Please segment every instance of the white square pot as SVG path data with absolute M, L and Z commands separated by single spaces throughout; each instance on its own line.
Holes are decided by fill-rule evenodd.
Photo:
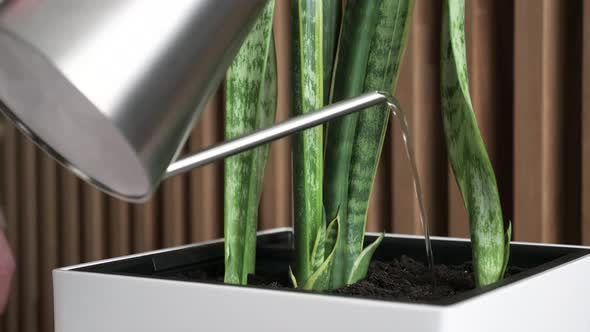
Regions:
M 511 264 L 529 268 L 525 271 L 486 288 L 470 291 L 436 304 L 407 303 L 290 291 L 176 280 L 170 276 L 191 266 L 223 266 L 223 241 L 214 241 L 53 270 L 56 332 L 139 331 L 143 332 L 218 331 L 355 331 L 453 332 L 544 331 L 590 332 L 590 312 L 587 304 L 590 299 L 590 248 L 586 247 L 521 243 L 512 243 Z M 280 253 L 292 248 L 292 233 L 290 229 L 278 229 L 259 233 L 259 269 L 281 272 L 289 264 Z M 402 255 L 423 255 L 423 242 L 420 237 L 388 235 L 374 257 L 385 260 Z M 437 262 L 453 264 L 470 260 L 469 242 L 463 239 L 433 238 L 433 244 Z

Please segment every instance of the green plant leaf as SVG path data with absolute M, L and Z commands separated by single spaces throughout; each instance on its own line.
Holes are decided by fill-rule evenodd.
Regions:
M 348 285 L 355 283 L 360 280 L 365 278 L 373 255 L 375 251 L 382 241 L 384 237 L 384 233 L 382 233 L 373 243 L 365 248 L 356 259 L 347 280 Z
M 347 220 L 341 224 L 347 235 L 344 240 L 347 244 L 343 247 L 345 258 L 345 275 L 353 275 L 352 269 L 363 249 L 364 235 L 366 227 L 367 213 L 371 194 L 390 116 L 390 112 L 386 106 L 379 106 L 360 113 L 352 149 L 348 195 L 347 214 Z M 378 13 L 375 31 L 371 43 L 364 83 L 364 91 L 394 91 L 399 75 L 399 70 L 406 47 L 414 4 L 414 0 L 382 0 Z
M 502 279 L 507 247 L 499 196 L 494 172 L 478 128 L 469 93 L 464 33 L 464 0 L 444 0 L 443 5 L 441 48 L 441 107 L 445 137 L 449 159 L 469 217 L 475 282 L 478 287 L 487 285 Z
M 311 257 L 312 259 L 311 266 L 313 271 L 317 270 L 324 260 L 325 258 L 325 236 L 326 230 L 323 225 L 318 229 L 315 243 L 313 248 Z
M 502 271 L 502 276 L 503 278 L 505 274 L 508 266 L 510 255 L 510 247 L 512 232 L 512 225 L 511 221 L 509 221 L 506 233 L 506 239 L 504 255 L 504 261 Z
M 336 217 L 332 220 L 328 226 L 326 231 L 325 242 L 325 257 L 326 259 L 333 249 L 337 244 L 338 237 L 341 229 L 340 216 L 339 212 L 337 212 Z M 338 225 L 338 229 L 336 229 L 335 225 Z
M 335 218 L 330 224 L 327 229 L 326 236 L 327 239 L 333 237 L 336 233 L 336 237 L 334 241 L 333 240 L 334 246 L 331 248 L 326 247 L 326 249 L 330 249 L 327 257 L 317 270 L 313 272 L 309 279 L 308 279 L 302 289 L 310 290 L 314 290 L 321 291 L 328 289 L 330 281 L 330 276 L 332 263 L 335 252 L 337 247 L 340 230 L 340 223 L 338 218 Z
M 293 50 L 293 111 L 296 115 L 311 112 L 324 106 L 326 88 L 324 84 L 326 77 L 331 70 L 330 46 L 336 38 L 336 21 L 331 18 L 337 14 L 331 12 L 337 10 L 336 0 L 291 0 L 292 16 Z M 294 218 L 296 249 L 296 271 L 298 280 L 307 280 L 312 272 L 322 262 L 313 258 L 314 252 L 323 255 L 323 242 L 320 231 L 324 231 L 322 223 L 323 205 L 323 189 L 322 185 L 323 173 L 323 129 L 321 125 L 294 135 L 293 142 Z M 328 21 L 324 22 L 325 17 Z
M 272 37 L 272 26 L 274 11 L 274 1 L 270 1 L 261 14 L 245 41 L 229 69 L 226 78 L 226 114 L 225 137 L 228 139 L 248 133 L 260 128 L 267 127 L 273 123 L 276 110 L 277 85 L 276 81 L 277 77 L 274 41 Z M 225 159 L 224 190 L 225 282 L 235 284 L 246 284 L 248 274 L 254 273 L 255 261 L 257 217 L 263 177 L 268 151 L 268 145 Z
M 326 252 L 326 256 L 337 246 L 337 242 L 339 237 L 341 233 L 341 225 L 339 212 L 334 219 L 330 223 L 327 228 L 326 233 L 326 243 L 325 248 Z
M 344 9 L 335 68 L 335 74 L 331 94 L 333 102 L 361 95 L 363 89 L 371 41 L 375 28 L 375 23 L 381 1 L 375 0 L 370 1 L 362 0 L 347 0 Z M 324 202 L 328 218 L 333 218 L 339 206 L 343 207 L 340 213 L 340 221 L 341 225 L 339 249 L 334 258 L 331 286 L 336 287 L 345 283 L 345 269 L 344 240 L 348 238 L 346 207 L 348 200 L 349 173 L 354 139 L 357 124 L 358 112 L 333 121 L 328 124 L 325 157 L 325 171 L 328 176 L 324 177 Z
M 312 258 L 313 256 L 313 265 L 314 267 L 310 276 L 316 274 L 316 279 L 313 283 L 314 290 L 323 290 L 319 288 L 325 286 L 325 290 L 329 284 L 331 270 L 330 272 L 331 264 L 325 265 L 327 259 L 331 261 L 335 247 L 337 243 L 339 231 L 339 221 L 338 216 L 326 227 L 323 227 L 318 233 L 315 243 Z M 295 276 L 290 276 L 294 285 L 299 284 Z M 303 281 L 300 280 L 304 285 L 308 285 L 308 280 Z M 323 283 L 323 280 L 328 280 L 327 284 Z M 324 272 L 317 272 L 321 270 Z
M 262 192 L 265 169 L 269 151 L 270 145 L 265 145 L 252 151 L 252 164 L 251 169 L 253 170 L 250 181 L 248 212 L 245 237 L 246 235 L 244 254 L 244 267 L 242 277 L 243 283 L 246 283 L 248 274 L 254 273 L 256 249 L 257 223 L 258 217 L 258 209 Z M 277 84 L 276 57 L 274 39 L 271 32 L 268 56 L 265 71 L 266 75 L 259 99 L 259 108 L 256 120 L 256 128 L 266 128 L 273 124 L 276 112 Z
M 289 267 L 289 277 L 292 284 L 293 288 L 298 288 L 298 283 L 296 278 L 290 266 Z
M 339 33 L 342 10 L 342 0 L 322 0 L 323 6 L 323 28 L 322 26 L 323 38 L 322 44 L 323 50 L 323 77 L 324 105 L 329 104 L 331 84 L 332 82 L 334 65 Z

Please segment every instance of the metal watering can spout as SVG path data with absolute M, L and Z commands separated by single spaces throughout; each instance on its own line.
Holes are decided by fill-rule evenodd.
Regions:
M 0 110 L 45 151 L 80 177 L 108 194 L 127 201 L 139 202 L 148 199 L 163 179 L 327 121 L 387 101 L 387 95 L 380 93 L 371 93 L 326 107 L 321 111 L 300 116 L 275 126 L 213 147 L 171 164 L 176 158 L 210 96 L 218 86 L 231 62 L 267 0 L 179 0 L 170 5 L 160 2 L 137 0 L 77 0 L 30 0 L 9 2 L 0 8 Z

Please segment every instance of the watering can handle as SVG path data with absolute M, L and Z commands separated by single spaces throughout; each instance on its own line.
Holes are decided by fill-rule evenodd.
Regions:
M 380 104 L 390 103 L 396 104 L 394 100 L 388 94 L 380 92 L 371 92 L 359 96 L 329 105 L 318 110 L 291 118 L 268 128 L 256 131 L 250 134 L 244 135 L 213 146 L 189 156 L 180 159 L 172 163 L 166 170 L 165 178 L 175 176 L 224 158 L 284 137 L 289 135 L 349 114 Z

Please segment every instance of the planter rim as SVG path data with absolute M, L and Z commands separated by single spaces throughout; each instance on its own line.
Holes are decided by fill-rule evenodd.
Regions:
M 179 283 L 187 284 L 184 287 L 192 287 L 212 289 L 224 289 L 230 287 L 239 292 L 263 292 L 267 294 L 287 293 L 291 296 L 300 297 L 312 296 L 326 298 L 330 301 L 364 301 L 387 306 L 400 307 L 415 306 L 437 310 L 463 305 L 494 293 L 516 287 L 524 282 L 540 277 L 545 273 L 576 262 L 587 257 L 590 253 L 566 261 L 536 272 L 539 266 L 523 272 L 521 276 L 515 276 L 511 279 L 499 281 L 491 285 L 478 289 L 474 289 L 462 294 L 458 294 L 451 297 L 448 302 L 444 300 L 440 303 L 431 303 L 404 301 L 394 301 L 375 298 L 354 297 L 335 294 L 324 294 L 291 290 L 279 290 L 256 286 L 229 285 L 211 282 L 189 282 L 182 280 L 159 278 L 154 279 L 138 275 L 112 274 L 77 270 L 92 266 L 151 255 L 165 253 L 223 242 L 223 238 L 211 240 L 124 256 L 85 263 L 55 269 L 53 273 L 66 274 L 86 273 L 94 274 L 104 278 L 136 278 L 148 280 L 152 282 Z M 590 250 L 590 246 L 520 242 L 514 241 L 510 244 L 516 244 L 541 247 L 559 247 L 586 250 Z M 294 232 L 292 227 L 281 227 L 258 232 L 257 236 L 274 234 L 284 232 Z M 405 234 L 385 233 L 385 237 L 394 238 L 423 240 L 424 236 Z M 433 236 L 432 240 L 455 242 L 470 242 L 469 238 L 464 238 Z M 382 233 L 366 232 L 370 236 L 378 236 Z
M 128 255 L 111 258 L 78 264 L 54 269 L 54 271 L 68 271 L 95 265 L 106 263 L 115 262 L 120 260 L 129 259 L 140 257 L 147 255 L 157 254 L 169 252 L 178 250 L 191 248 L 210 244 L 223 242 L 225 240 L 223 238 L 214 239 L 177 246 L 159 249 Z M 274 228 L 257 232 L 257 236 L 278 233 L 288 231 L 293 231 L 293 228 L 289 227 L 281 227 L 279 228 Z
M 184 245 L 171 247 L 149 251 L 128 255 L 78 264 L 54 269 L 58 271 L 68 271 L 100 264 L 113 262 L 126 259 L 141 257 L 147 255 L 157 254 L 169 252 L 177 250 L 190 248 L 215 243 L 224 242 L 223 238 L 216 239 L 192 243 Z M 590 250 L 590 246 L 562 244 L 516 241 L 511 241 L 511 244 L 516 244 L 542 247 L 555 246 L 566 248 L 579 249 L 585 249 Z M 257 236 L 278 233 L 282 232 L 293 231 L 293 227 L 279 227 L 257 232 Z M 402 234 L 394 233 L 385 233 L 385 237 L 392 237 L 412 239 L 424 239 L 423 235 Z M 431 240 L 446 241 L 452 241 L 469 242 L 470 238 L 435 236 L 431 236 Z M 382 233 L 376 232 L 366 232 L 366 235 L 374 236 L 378 236 Z

